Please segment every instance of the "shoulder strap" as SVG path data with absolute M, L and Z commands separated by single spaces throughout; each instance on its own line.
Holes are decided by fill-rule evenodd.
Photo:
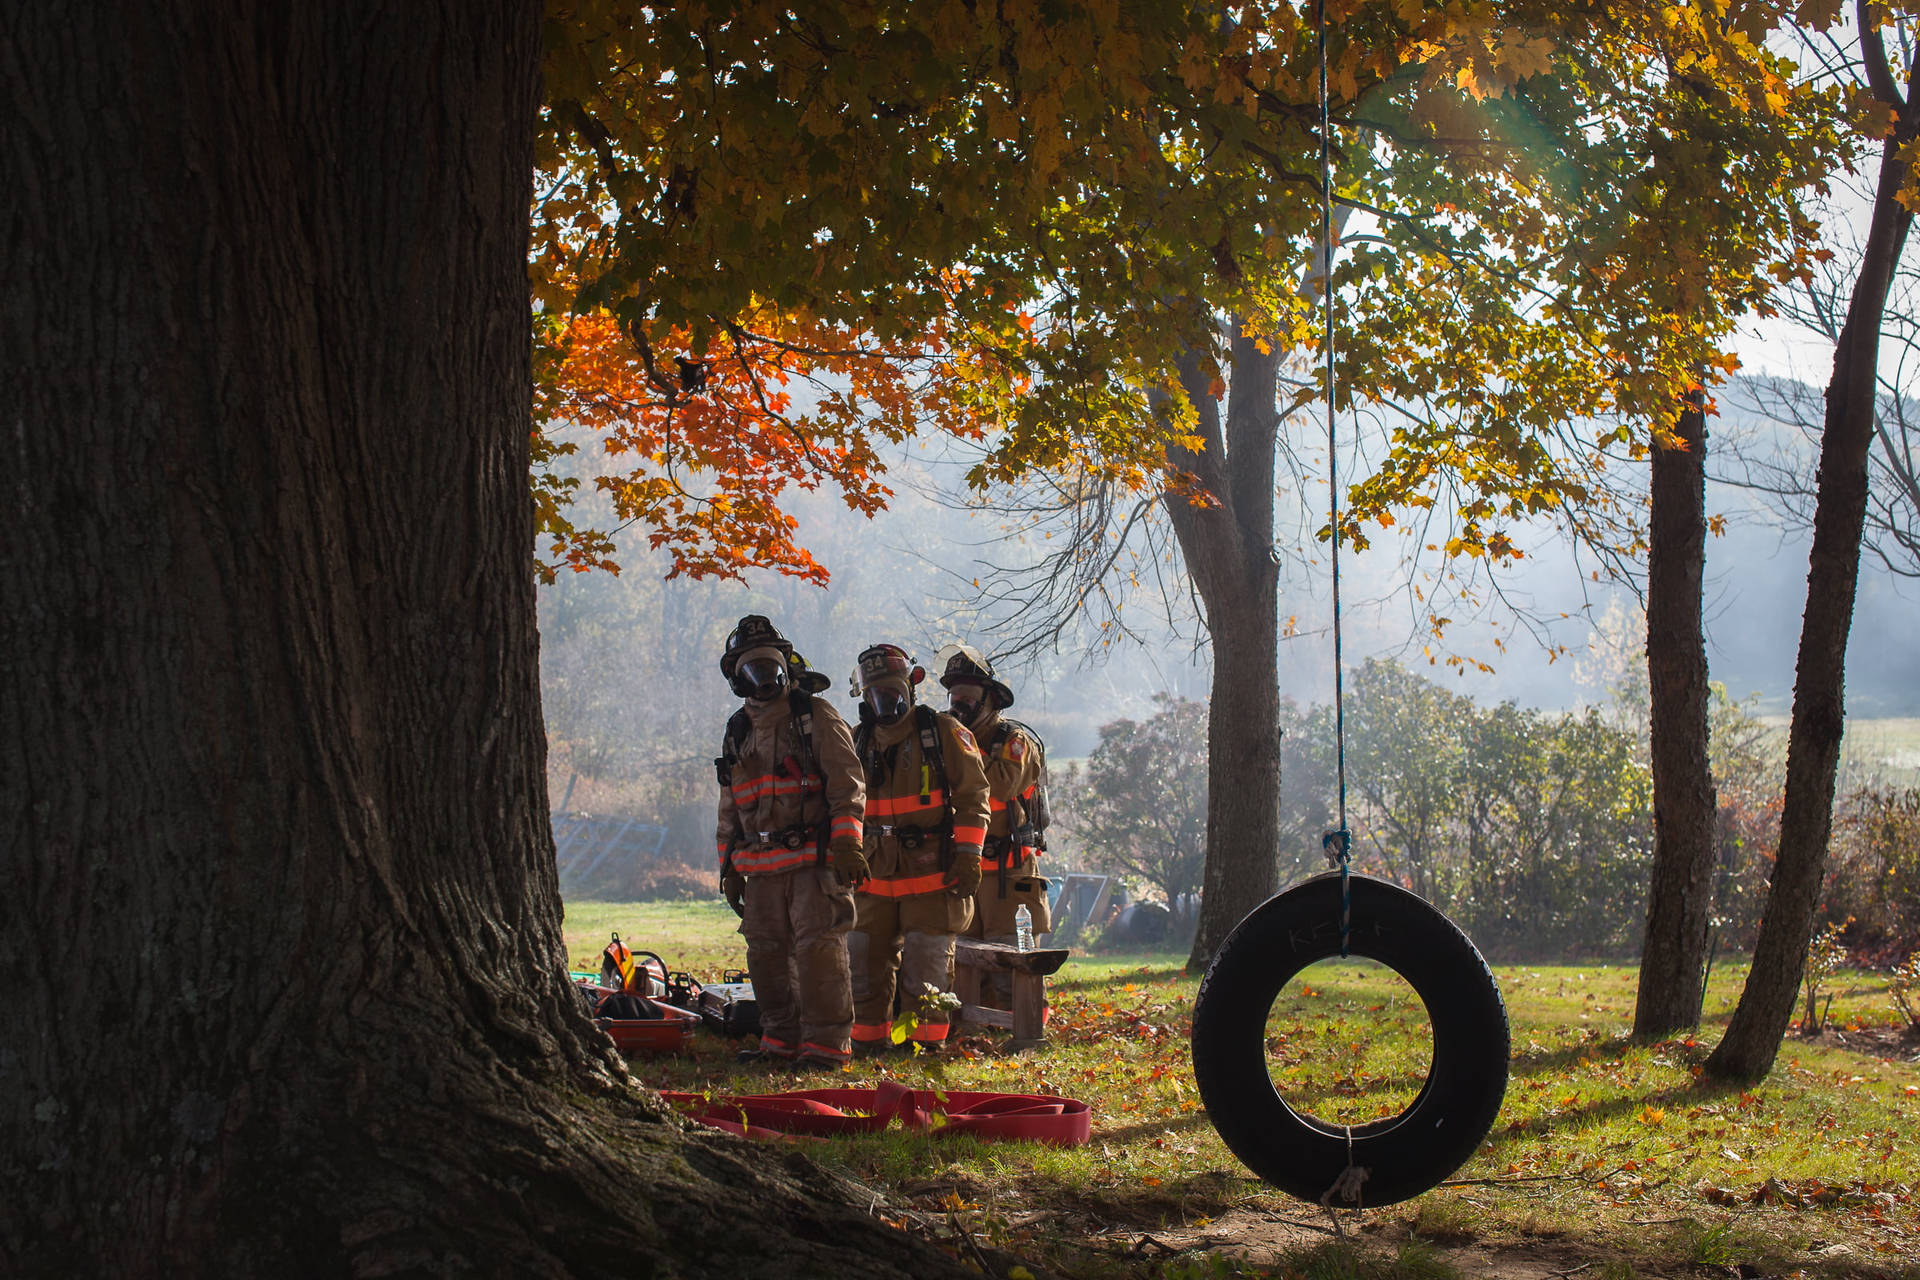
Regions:
M 723 756 L 730 763 L 737 761 L 740 757 L 741 749 L 751 733 L 751 721 L 746 710 L 742 708 L 735 711 L 728 721 L 723 742 Z
M 1028 723 L 1003 717 L 1000 733 L 996 735 L 995 747 L 1012 731 L 1016 730 L 1022 733 L 1032 741 L 1038 753 L 1040 762 L 1044 769 L 1046 761 L 1046 745 L 1040 735 Z
M 789 709 L 794 727 L 802 745 L 803 762 L 810 775 L 820 780 L 824 789 L 825 771 L 819 762 L 815 748 L 814 735 L 813 696 L 804 689 L 795 688 L 789 691 Z
M 939 733 L 936 712 L 924 704 L 916 704 L 915 713 L 922 751 L 931 768 L 934 784 L 945 794 L 948 790 L 943 751 Z M 952 798 L 947 794 L 946 803 L 950 811 L 952 806 Z
M 740 759 L 740 749 L 751 730 L 751 723 L 745 709 L 741 708 L 730 717 L 724 732 L 721 755 L 714 759 L 715 772 L 720 786 L 725 789 L 731 785 L 732 766 Z

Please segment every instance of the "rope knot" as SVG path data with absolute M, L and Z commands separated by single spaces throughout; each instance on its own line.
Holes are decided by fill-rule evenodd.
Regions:
M 1344 867 L 1350 862 L 1352 834 L 1350 830 L 1344 826 L 1325 832 L 1322 838 L 1322 849 L 1329 868 Z
M 1321 1196 L 1320 1203 L 1323 1208 L 1331 1208 L 1331 1202 L 1336 1200 L 1358 1207 L 1361 1197 L 1361 1190 L 1370 1175 L 1369 1168 L 1349 1164 Z

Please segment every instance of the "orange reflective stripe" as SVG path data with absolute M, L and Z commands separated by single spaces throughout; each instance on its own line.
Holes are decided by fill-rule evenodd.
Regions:
M 1032 798 L 1037 790 L 1037 783 L 1028 786 L 1020 795 L 1022 799 L 1028 799 Z
M 986 836 L 986 827 L 954 826 L 952 833 L 953 838 L 956 843 L 962 843 L 983 844 Z
M 793 795 L 817 792 L 821 789 L 819 780 L 811 778 L 803 779 L 784 779 L 770 775 L 744 783 L 733 784 L 732 791 L 736 806 L 748 807 L 769 796 Z
M 789 850 L 783 847 L 762 851 L 736 850 L 732 857 L 733 869 L 741 875 L 767 874 L 783 871 L 817 862 L 817 855 L 814 844 L 807 844 L 796 850 Z
M 857 840 L 863 837 L 863 826 L 862 819 L 848 815 L 834 818 L 831 825 L 830 834 L 835 835 L 850 835 Z
M 1005 811 L 1008 807 L 1008 802 L 997 799 L 990 799 L 990 813 L 997 813 Z
M 936 1042 L 943 1041 L 948 1038 L 949 1026 L 946 1022 L 934 1023 L 921 1022 L 910 1034 L 910 1038 L 916 1041 L 927 1042 Z
M 851 1039 L 857 1042 L 872 1042 L 889 1040 L 891 1035 L 891 1023 L 871 1024 L 862 1024 L 854 1023 L 851 1028 Z
M 833 1046 L 822 1045 L 815 1042 L 802 1042 L 801 1051 L 819 1056 L 831 1057 L 837 1060 L 845 1060 L 851 1057 L 850 1051 Z
M 870 878 L 859 891 L 875 896 L 888 897 L 901 897 L 941 891 L 946 888 L 945 875 L 936 873 L 924 876 L 892 878 Z
M 763 1051 L 774 1053 L 784 1057 L 793 1057 L 797 1051 L 793 1044 L 763 1036 L 760 1041 L 760 1046 Z
M 1017 846 L 1011 848 L 1004 854 L 983 853 L 982 866 L 990 869 L 999 867 L 1003 859 L 1010 867 L 1032 857 L 1037 857 L 1038 849 L 1028 846 Z
M 925 809 L 944 806 L 945 802 L 944 791 L 935 789 L 924 800 L 916 793 L 898 797 L 869 797 L 864 814 L 868 820 L 876 818 L 915 813 Z

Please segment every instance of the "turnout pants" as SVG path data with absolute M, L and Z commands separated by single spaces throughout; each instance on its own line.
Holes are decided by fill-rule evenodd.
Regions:
M 1002 876 L 996 863 L 983 863 L 981 883 L 976 891 L 976 909 L 974 921 L 967 935 L 984 940 L 1012 942 L 1016 931 L 1015 914 L 1021 905 L 1027 906 L 1031 915 L 1033 932 L 1036 936 L 1050 932 L 1050 907 L 1047 892 L 1037 872 L 1037 858 L 1030 855 L 1010 860 L 1005 878 L 1006 896 L 1001 895 Z
M 852 1012 L 847 936 L 854 919 L 853 895 L 830 867 L 807 866 L 787 871 L 747 876 L 745 912 L 739 930 L 747 942 L 748 970 L 758 1005 L 763 1049 L 784 1056 L 806 1055 L 839 1062 L 849 1059 Z
M 939 992 L 951 991 L 955 936 L 967 928 L 972 911 L 971 900 L 943 891 L 899 898 L 863 893 L 856 895 L 856 922 L 847 940 L 852 976 L 854 1011 L 852 1038 L 857 1043 L 878 1046 L 890 1043 L 896 990 L 900 993 L 901 1016 L 918 1020 L 908 1036 L 913 1041 L 936 1045 L 946 1040 L 949 1030 L 947 1010 L 921 1004 L 921 996 L 929 985 Z

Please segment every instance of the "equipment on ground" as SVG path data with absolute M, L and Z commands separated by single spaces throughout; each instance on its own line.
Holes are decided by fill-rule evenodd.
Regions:
M 745 971 L 730 970 L 723 972 L 723 982 L 702 984 L 696 994 L 695 1010 L 708 1027 L 727 1037 L 759 1036 L 761 1029 L 758 1007 L 751 982 Z
M 590 976 L 574 975 L 574 987 L 582 999 L 583 1011 L 623 1054 L 677 1052 L 686 1049 L 699 1022 L 698 1015 L 646 995 L 633 993 L 619 987 L 605 986 Z
M 600 986 L 643 997 L 665 996 L 668 967 L 659 956 L 649 951 L 634 951 L 623 943 L 618 933 L 614 932 L 602 955 Z
M 1060 1146 L 1084 1145 L 1090 1139 L 1090 1110 L 1086 1103 L 1074 1098 L 953 1090 L 914 1090 L 887 1079 L 874 1088 L 806 1089 L 774 1094 L 721 1097 L 667 1091 L 660 1095 L 695 1121 L 741 1135 L 761 1138 L 824 1137 L 882 1131 L 897 1121 L 905 1128 L 925 1130 L 940 1137 L 963 1135 L 988 1140 L 1029 1140 Z

